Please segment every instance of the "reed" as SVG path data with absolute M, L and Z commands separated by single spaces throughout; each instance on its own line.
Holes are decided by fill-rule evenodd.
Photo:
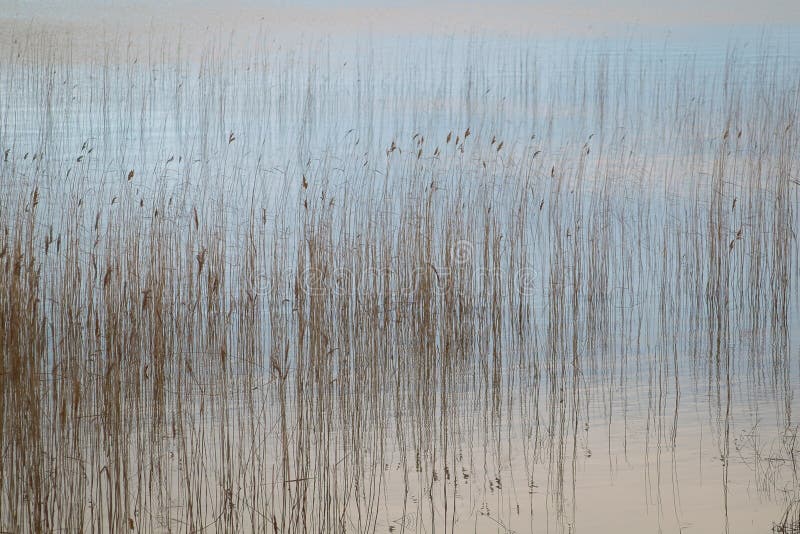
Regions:
M 473 57 L 444 48 L 444 59 L 411 64 L 389 53 L 389 68 L 370 53 L 356 56 L 354 67 L 330 60 L 331 49 L 270 50 L 259 44 L 246 50 L 214 41 L 195 58 L 176 45 L 112 47 L 103 59 L 73 57 L 69 41 L 45 34 L 20 40 L 0 61 L 0 275 L 0 531 L 394 531 L 532 528 L 542 502 L 558 530 L 571 530 L 579 507 L 576 477 L 592 453 L 632 450 L 631 418 L 641 418 L 645 455 L 658 454 L 657 481 L 648 478 L 661 503 L 660 454 L 678 447 L 682 392 L 697 391 L 721 458 L 725 513 L 739 388 L 771 399 L 779 427 L 790 427 L 797 375 L 791 333 L 798 314 L 797 178 L 800 71 L 792 57 L 765 55 L 756 64 L 729 57 L 720 73 L 704 74 L 692 60 L 670 57 L 669 69 L 655 70 L 664 58 L 559 51 L 568 74 L 522 45 L 489 43 Z M 796 470 L 772 473 L 771 484 L 796 483 Z M 589 445 L 594 427 L 606 428 L 606 443 Z

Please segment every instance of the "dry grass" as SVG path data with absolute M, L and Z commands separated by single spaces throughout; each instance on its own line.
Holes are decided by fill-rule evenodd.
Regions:
M 675 446 L 679 391 L 686 381 L 705 385 L 727 475 L 734 382 L 739 379 L 774 396 L 780 421 L 791 421 L 790 324 L 797 311 L 798 93 L 795 63 L 766 56 L 763 68 L 728 60 L 723 85 L 677 61 L 673 72 L 650 73 L 634 58 L 564 56 L 590 68 L 546 81 L 529 52 L 510 50 L 511 76 L 492 80 L 485 64 L 472 60 L 446 74 L 438 92 L 447 106 L 414 102 L 416 88 L 439 87 L 432 63 L 396 79 L 363 59 L 352 76 L 318 55 L 308 62 L 288 53 L 256 50 L 242 56 L 214 45 L 195 63 L 169 47 L 140 54 L 129 47 L 100 63 L 73 62 L 46 39 L 21 43 L 3 61 L 0 138 L 7 157 L 0 165 L 0 481 L 0 531 L 374 531 L 414 531 L 431 526 L 457 531 L 480 514 L 502 524 L 533 500 L 534 479 L 547 485 L 547 500 L 567 526 L 574 513 L 576 464 L 589 429 L 590 405 L 601 404 L 607 424 L 627 417 L 628 385 L 648 384 L 647 436 Z M 530 496 L 513 495 L 490 515 L 488 495 L 509 484 L 509 473 Z M 408 132 L 405 124 L 439 113 L 456 129 Z M 484 487 L 472 512 L 461 512 L 463 492 L 478 470 Z M 519 115 L 533 118 L 533 134 L 499 126 Z M 336 121 L 350 107 L 358 110 L 352 132 Z M 385 121 L 397 120 L 397 137 L 384 137 Z

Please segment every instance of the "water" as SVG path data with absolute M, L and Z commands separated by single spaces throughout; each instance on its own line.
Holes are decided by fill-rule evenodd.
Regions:
M 798 60 L 795 31 L 727 35 L 538 37 L 492 33 L 365 34 L 293 39 L 241 22 L 234 37 L 214 30 L 166 37 L 137 18 L 133 34 L 84 34 L 54 34 L 52 22 L 24 27 L 16 18 L 0 68 L 0 221 L 2 225 L 3 461 L 0 530 L 214 531 L 769 532 L 798 497 L 798 288 Z

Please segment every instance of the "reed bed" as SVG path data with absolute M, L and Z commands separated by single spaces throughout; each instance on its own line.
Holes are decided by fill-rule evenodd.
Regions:
M 796 428 L 797 314 L 800 83 L 796 59 L 760 50 L 757 62 L 731 52 L 718 69 L 692 57 L 624 54 L 560 49 L 553 63 L 526 43 L 466 42 L 482 49 L 466 56 L 444 42 L 441 57 L 412 62 L 390 54 L 388 66 L 361 48 L 350 66 L 325 45 L 283 50 L 258 42 L 246 51 L 216 41 L 196 55 L 171 44 L 116 43 L 102 58 L 75 57 L 69 43 L 53 35 L 25 36 L 0 59 L 0 408 L 0 531 L 265 531 L 284 532 L 526 530 L 544 520 L 532 511 L 544 501 L 555 532 L 575 529 L 579 462 L 590 455 L 589 428 L 607 428 L 607 451 L 629 448 L 629 417 L 643 420 L 646 452 L 677 448 L 682 392 L 697 392 L 721 460 L 727 516 L 727 483 L 739 409 L 766 395 L 778 429 Z M 796 469 L 772 470 L 763 487 L 797 492 Z

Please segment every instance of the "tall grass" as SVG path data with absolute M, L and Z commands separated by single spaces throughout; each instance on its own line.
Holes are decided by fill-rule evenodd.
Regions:
M 0 249 L 1 451 L 0 531 L 394 531 L 533 528 L 542 499 L 557 531 L 574 528 L 581 458 L 591 457 L 590 428 L 606 426 L 604 450 L 632 452 L 633 432 L 643 425 L 644 455 L 658 454 L 656 487 L 661 501 L 660 454 L 677 448 L 684 390 L 702 397 L 722 465 L 726 512 L 736 408 L 766 394 L 779 428 L 792 428 L 797 380 L 791 333 L 797 319 L 798 94 L 797 61 L 763 51 L 756 61 L 733 54 L 706 73 L 697 58 L 556 50 L 558 61 L 543 59 L 525 44 L 486 42 L 473 56 L 443 45 L 443 56 L 407 62 L 379 49 L 342 61 L 326 46 L 274 51 L 258 45 L 246 52 L 214 42 L 194 58 L 177 46 L 123 43 L 100 59 L 73 58 L 69 42 L 45 34 L 19 40 L 0 65 Z M 796 470 L 772 476 L 773 485 L 788 478 L 797 493 Z

